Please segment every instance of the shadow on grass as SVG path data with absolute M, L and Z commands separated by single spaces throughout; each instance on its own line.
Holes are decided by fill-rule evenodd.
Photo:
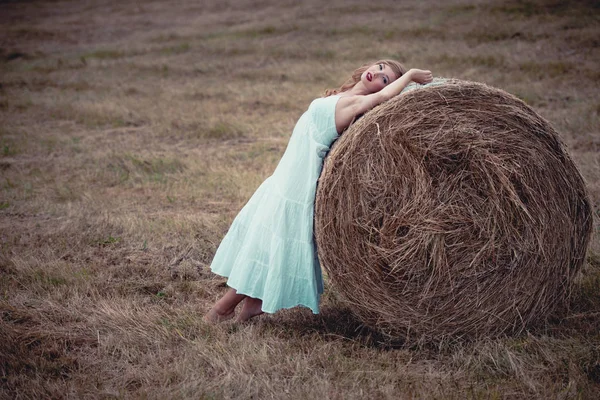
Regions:
M 407 347 L 404 340 L 391 338 L 363 324 L 347 307 L 322 307 L 320 314 L 316 315 L 305 309 L 298 308 L 281 312 L 261 321 L 263 329 L 277 331 L 278 336 L 288 336 L 291 340 L 300 337 L 316 335 L 320 336 L 325 340 L 344 340 L 358 344 L 362 346 L 384 350 L 388 350 Z

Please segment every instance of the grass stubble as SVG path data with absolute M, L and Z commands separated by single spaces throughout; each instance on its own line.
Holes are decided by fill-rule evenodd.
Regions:
M 595 234 L 568 312 L 522 336 L 468 343 L 444 343 L 436 347 L 406 348 L 362 327 L 338 299 L 335 289 L 328 285 L 317 317 L 302 309 L 287 310 L 244 325 L 207 326 L 200 318 L 225 288 L 224 281 L 208 272 L 211 258 L 236 213 L 278 163 L 295 122 L 308 103 L 366 59 L 392 56 L 411 66 L 431 68 L 437 75 L 479 81 L 507 90 L 528 102 L 558 129 L 587 182 L 597 219 L 600 201 L 599 11 L 595 2 L 520 1 L 378 2 L 333 2 L 191 2 L 12 2 L 3 5 L 0 41 L 0 251 L 0 397 L 5 398 L 252 398 L 593 398 L 600 389 L 600 244 Z

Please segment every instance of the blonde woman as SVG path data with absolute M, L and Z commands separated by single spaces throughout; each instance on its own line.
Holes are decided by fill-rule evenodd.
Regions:
M 243 301 L 243 306 L 236 320 L 242 322 L 265 312 L 273 313 L 280 309 L 301 305 L 310 308 L 314 314 L 319 313 L 319 298 L 323 291 L 323 282 L 313 235 L 314 203 L 317 183 L 325 157 L 331 145 L 358 116 L 400 93 L 410 82 L 427 83 L 432 81 L 432 74 L 429 70 L 411 69 L 407 71 L 399 62 L 391 60 L 382 60 L 359 67 L 340 88 L 327 90 L 324 97 L 314 100 L 298 121 L 283 156 L 272 175 L 263 182 L 236 217 L 217 250 L 211 264 L 211 270 L 215 273 L 228 278 L 229 289 L 204 317 L 205 322 L 216 323 L 235 317 L 235 308 Z

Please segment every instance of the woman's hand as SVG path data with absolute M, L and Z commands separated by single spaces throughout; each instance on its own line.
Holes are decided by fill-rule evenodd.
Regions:
M 410 69 L 407 73 L 410 77 L 411 80 L 417 83 L 422 84 L 428 83 L 432 81 L 433 80 L 433 76 L 431 72 L 432 71 L 427 70 L 415 69 Z

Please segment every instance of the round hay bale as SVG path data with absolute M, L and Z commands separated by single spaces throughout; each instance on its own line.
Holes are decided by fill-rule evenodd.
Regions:
M 444 83 L 409 91 L 368 112 L 340 137 L 327 157 L 318 185 L 315 209 L 315 234 L 320 260 L 335 288 L 364 323 L 390 336 L 411 341 L 438 341 L 451 338 L 493 336 L 518 332 L 545 318 L 567 299 L 574 277 L 583 263 L 592 228 L 591 209 L 584 181 L 554 129 L 525 103 L 504 91 L 477 83 L 449 79 Z

